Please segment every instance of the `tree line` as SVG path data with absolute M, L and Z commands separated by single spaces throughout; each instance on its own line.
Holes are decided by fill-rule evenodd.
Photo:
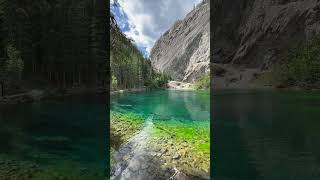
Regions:
M 139 50 L 134 44 L 133 40 L 129 38 L 123 33 L 121 32 L 113 15 L 111 13 L 110 20 L 110 56 L 111 78 L 112 76 L 111 85 L 112 90 L 122 89 L 143 88 L 143 87 L 152 89 L 165 87 L 169 77 L 162 73 L 154 71 L 151 65 L 151 61 L 149 59 L 145 59 L 142 54 Z
M 59 87 L 87 86 L 92 87 L 108 85 L 107 75 L 108 69 L 107 59 L 108 55 L 107 48 L 107 27 L 106 29 L 107 15 L 106 11 L 107 2 L 102 0 L 0 0 L 0 81 L 3 89 L 14 89 L 21 88 L 21 82 L 31 82 L 36 84 L 42 82 L 47 85 L 50 84 Z

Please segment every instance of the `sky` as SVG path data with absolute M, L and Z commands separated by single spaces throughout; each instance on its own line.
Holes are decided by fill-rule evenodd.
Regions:
M 158 38 L 169 29 L 174 22 L 185 17 L 187 13 L 191 11 L 195 5 L 201 2 L 203 0 L 111 0 L 110 3 L 111 12 L 113 13 L 121 31 L 134 41 L 138 48 L 146 58 L 149 57 L 150 52 L 152 47 Z M 117 3 L 117 6 L 113 5 Z

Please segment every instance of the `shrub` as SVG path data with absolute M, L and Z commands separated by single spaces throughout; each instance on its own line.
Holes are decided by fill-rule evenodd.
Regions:
M 204 75 L 195 83 L 195 89 L 199 90 L 200 89 L 209 89 L 210 87 L 210 75 L 208 74 Z
M 311 41 L 307 42 L 304 46 L 299 49 L 292 52 L 284 62 L 280 64 L 276 64 L 272 67 L 273 77 L 272 79 L 277 87 L 286 87 L 295 86 L 303 88 L 320 88 L 320 35 L 316 35 Z
M 112 75 L 112 80 L 111 89 L 117 89 L 118 83 L 116 76 Z
M 157 89 L 166 87 L 167 84 L 170 79 L 170 77 L 163 73 L 153 72 L 151 76 L 149 78 L 145 83 L 145 86 L 149 88 L 150 89 Z

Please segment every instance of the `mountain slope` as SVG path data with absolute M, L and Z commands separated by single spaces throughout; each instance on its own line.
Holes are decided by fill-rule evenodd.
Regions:
M 250 67 L 268 68 L 269 65 L 286 55 L 286 51 L 299 45 L 304 42 L 315 34 L 320 32 L 320 3 L 316 0 L 250 0 L 227 0 L 221 1 L 217 0 L 213 2 L 213 21 L 214 45 L 213 49 L 215 57 L 213 62 L 220 63 L 244 64 Z
M 213 55 L 212 58 L 213 66 L 219 66 L 224 68 L 229 72 L 224 74 L 224 77 L 215 76 L 214 83 L 215 86 L 235 86 L 240 85 L 244 87 L 250 85 L 260 72 L 268 71 L 276 63 L 281 63 L 291 54 L 293 50 L 302 46 L 315 35 L 320 33 L 320 1 L 316 0 L 222 0 L 214 0 L 213 3 L 212 35 L 214 44 L 212 46 Z
M 194 82 L 207 72 L 209 72 L 209 64 L 210 60 L 209 56 L 210 52 L 209 48 L 210 42 L 209 38 L 210 18 L 210 8 L 209 1 L 205 0 L 192 10 L 183 20 L 179 20 L 166 32 L 165 32 L 155 44 L 151 51 L 150 56 L 153 68 L 161 72 L 168 74 L 173 80 L 190 82 Z

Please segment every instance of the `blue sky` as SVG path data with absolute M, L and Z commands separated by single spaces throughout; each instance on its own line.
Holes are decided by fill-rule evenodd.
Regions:
M 157 39 L 174 24 L 175 21 L 179 19 L 183 19 L 187 13 L 191 11 L 195 5 L 201 2 L 201 0 L 111 0 L 110 3 L 111 12 L 114 14 L 121 31 L 134 41 L 136 45 L 146 58 L 149 56 L 151 49 Z M 118 6 L 114 6 L 115 2 Z

